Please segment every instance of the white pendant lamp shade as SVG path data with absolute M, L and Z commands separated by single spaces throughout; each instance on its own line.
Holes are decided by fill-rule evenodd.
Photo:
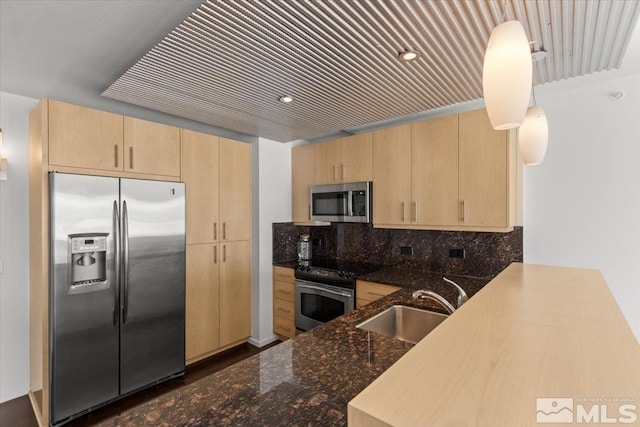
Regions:
M 490 36 L 484 58 L 483 75 L 483 91 L 487 112 L 493 128 L 497 130 L 504 130 L 520 126 L 526 114 L 532 83 L 532 63 L 531 54 L 527 38 L 521 23 L 514 20 L 501 24 L 494 28 Z
M 528 109 L 524 120 L 518 131 L 518 139 L 522 158 L 525 165 L 537 165 L 542 163 L 547 149 L 548 141 L 548 125 L 545 113 L 542 107 L 535 106 Z

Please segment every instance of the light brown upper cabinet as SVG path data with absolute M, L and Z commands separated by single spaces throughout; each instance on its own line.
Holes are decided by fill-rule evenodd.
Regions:
M 49 116 L 48 120 L 49 132 L 49 164 L 52 165 L 111 171 L 123 171 L 123 116 L 51 100 L 48 100 Z
M 147 174 L 180 177 L 180 129 L 165 125 L 129 117 L 124 117 L 124 171 Z
M 220 137 L 220 201 L 221 241 L 231 241 L 248 240 L 251 236 L 251 196 L 252 192 L 251 179 L 251 146 L 248 144 Z
M 182 152 L 183 170 L 183 178 L 186 189 L 186 244 L 211 243 L 219 241 L 221 230 L 219 218 L 219 137 L 183 129 L 183 142 Z
M 518 177 L 517 179 L 515 143 L 506 131 L 496 131 L 492 129 L 485 110 L 478 110 L 463 114 L 447 116 L 376 131 L 373 138 L 373 222 L 376 227 L 479 231 L 512 231 L 516 219 Z
M 451 115 L 444 117 L 428 120 L 412 124 L 411 153 L 412 196 L 411 201 L 411 222 L 416 224 L 429 225 L 458 225 L 458 115 Z
M 495 131 L 492 127 L 485 110 L 477 110 L 460 115 L 459 162 L 460 166 L 459 171 L 460 225 L 471 227 L 512 227 L 515 220 L 516 205 L 515 184 L 515 150 L 509 142 L 507 131 Z
M 251 236 L 251 146 L 245 143 L 187 130 L 183 130 L 183 176 L 186 187 L 186 234 L 187 244 L 209 243 L 227 241 L 249 240 Z
M 372 133 L 364 133 L 314 145 L 315 147 L 315 184 L 325 184 L 349 182 L 372 181 Z
M 300 223 L 310 222 L 310 186 L 314 185 L 315 161 L 315 145 L 307 145 L 292 148 L 292 216 L 293 222 Z
M 411 193 L 411 124 L 375 131 L 373 135 L 373 224 L 388 225 L 408 225 L 410 221 L 409 213 Z

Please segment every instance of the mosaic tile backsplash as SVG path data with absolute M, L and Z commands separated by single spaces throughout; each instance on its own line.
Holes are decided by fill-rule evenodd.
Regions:
M 397 265 L 403 268 L 469 276 L 491 279 L 511 263 L 523 261 L 523 227 L 515 227 L 513 232 L 505 233 L 411 230 L 384 229 L 374 228 L 369 224 L 359 224 L 341 223 L 320 227 L 298 226 L 291 223 L 273 223 L 273 262 L 294 260 L 296 256 L 296 243 L 301 234 L 310 234 L 314 240 L 313 257 L 334 258 L 344 260 L 376 263 L 386 265 Z M 450 257 L 450 249 L 464 249 L 464 259 Z M 401 255 L 401 247 L 412 247 L 412 255 Z

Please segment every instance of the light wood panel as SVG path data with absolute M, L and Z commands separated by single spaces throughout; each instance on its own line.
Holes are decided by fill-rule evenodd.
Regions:
M 180 177 L 180 129 L 173 127 L 130 117 L 124 117 L 124 171 L 135 172 L 149 174 Z
M 251 148 L 249 144 L 220 137 L 220 220 L 222 228 L 220 239 L 226 241 L 248 240 L 251 236 L 251 197 L 252 193 L 251 176 Z
M 310 221 L 310 186 L 314 185 L 315 181 L 315 145 L 307 145 L 292 148 L 292 216 L 293 222 L 301 223 Z
M 294 269 L 278 266 L 273 266 L 273 280 L 293 284 L 295 280 L 295 274 Z
M 49 155 L 49 101 L 43 98 L 30 113 L 29 122 L 29 317 L 30 365 L 29 397 L 39 423 L 43 426 L 49 423 L 49 317 L 49 248 L 48 243 L 49 235 L 48 170 L 47 166 Z
M 219 333 L 219 296 L 220 292 L 219 275 L 220 256 L 219 251 L 219 245 L 213 244 L 186 245 L 186 356 L 187 362 L 205 353 L 211 352 L 220 346 Z
M 477 110 L 459 115 L 459 200 L 464 204 L 461 208 L 460 224 L 471 226 L 494 226 L 507 227 L 509 216 L 509 196 L 508 169 L 510 158 L 508 149 L 507 132 L 493 130 L 485 110 Z
M 273 305 L 274 315 L 287 319 L 293 322 L 295 318 L 294 302 L 290 301 L 286 301 L 278 298 L 273 298 Z
M 410 223 L 411 182 L 411 124 L 375 131 L 373 135 L 373 223 L 378 224 L 384 224 L 389 225 Z
M 295 336 L 295 278 L 293 269 L 277 266 L 273 266 L 273 332 L 284 340 Z
M 279 281 L 273 281 L 273 297 L 276 298 L 281 299 L 285 301 L 293 302 L 295 295 L 295 287 L 294 283 L 290 283 Z
M 381 298 L 401 289 L 395 286 L 377 283 L 373 282 L 363 281 L 358 280 L 356 283 L 356 298 L 364 301 L 371 302 Z
M 54 165 L 113 171 L 123 171 L 123 116 L 51 100 L 48 100 L 48 144 L 49 158 L 44 162 Z
M 230 343 L 248 338 L 251 334 L 251 254 L 249 241 L 234 241 L 220 244 L 222 251 L 222 262 L 220 269 L 220 345 L 224 346 Z
M 278 316 L 274 316 L 273 326 L 273 330 L 275 334 L 282 338 L 287 339 L 295 337 L 295 325 L 294 321 Z
M 186 191 L 186 244 L 205 243 L 211 243 L 219 240 L 221 233 L 219 217 L 219 137 L 188 130 L 183 130 L 182 139 L 182 168 Z
M 342 154 L 341 142 L 339 139 L 314 145 L 315 149 L 315 185 L 336 183 L 340 181 L 340 169 Z
M 451 115 L 443 117 L 419 122 L 412 124 L 411 151 L 412 194 L 411 221 L 416 224 L 435 225 L 458 225 L 458 115 Z
M 355 135 L 339 139 L 341 146 L 341 161 L 338 171 L 341 182 L 350 182 L 373 181 L 373 134 L 369 132 L 362 134 Z
M 348 410 L 349 427 L 372 426 L 532 426 L 536 425 L 536 399 L 558 397 L 581 398 L 586 396 L 603 398 L 640 396 L 640 347 L 600 272 L 593 270 L 513 263 L 349 403 Z M 617 416 L 618 412 L 614 401 L 608 404 L 608 414 Z

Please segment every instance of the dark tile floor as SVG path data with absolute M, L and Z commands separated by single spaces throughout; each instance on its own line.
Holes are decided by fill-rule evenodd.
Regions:
M 169 391 L 180 388 L 221 370 L 231 365 L 258 353 L 279 343 L 277 342 L 261 348 L 248 344 L 238 346 L 187 367 L 184 377 L 178 378 L 155 386 L 98 409 L 67 424 L 68 427 L 81 427 L 92 426 L 129 409 L 149 401 Z M 27 396 L 22 397 L 0 404 L 0 426 L 23 427 L 39 427 Z

